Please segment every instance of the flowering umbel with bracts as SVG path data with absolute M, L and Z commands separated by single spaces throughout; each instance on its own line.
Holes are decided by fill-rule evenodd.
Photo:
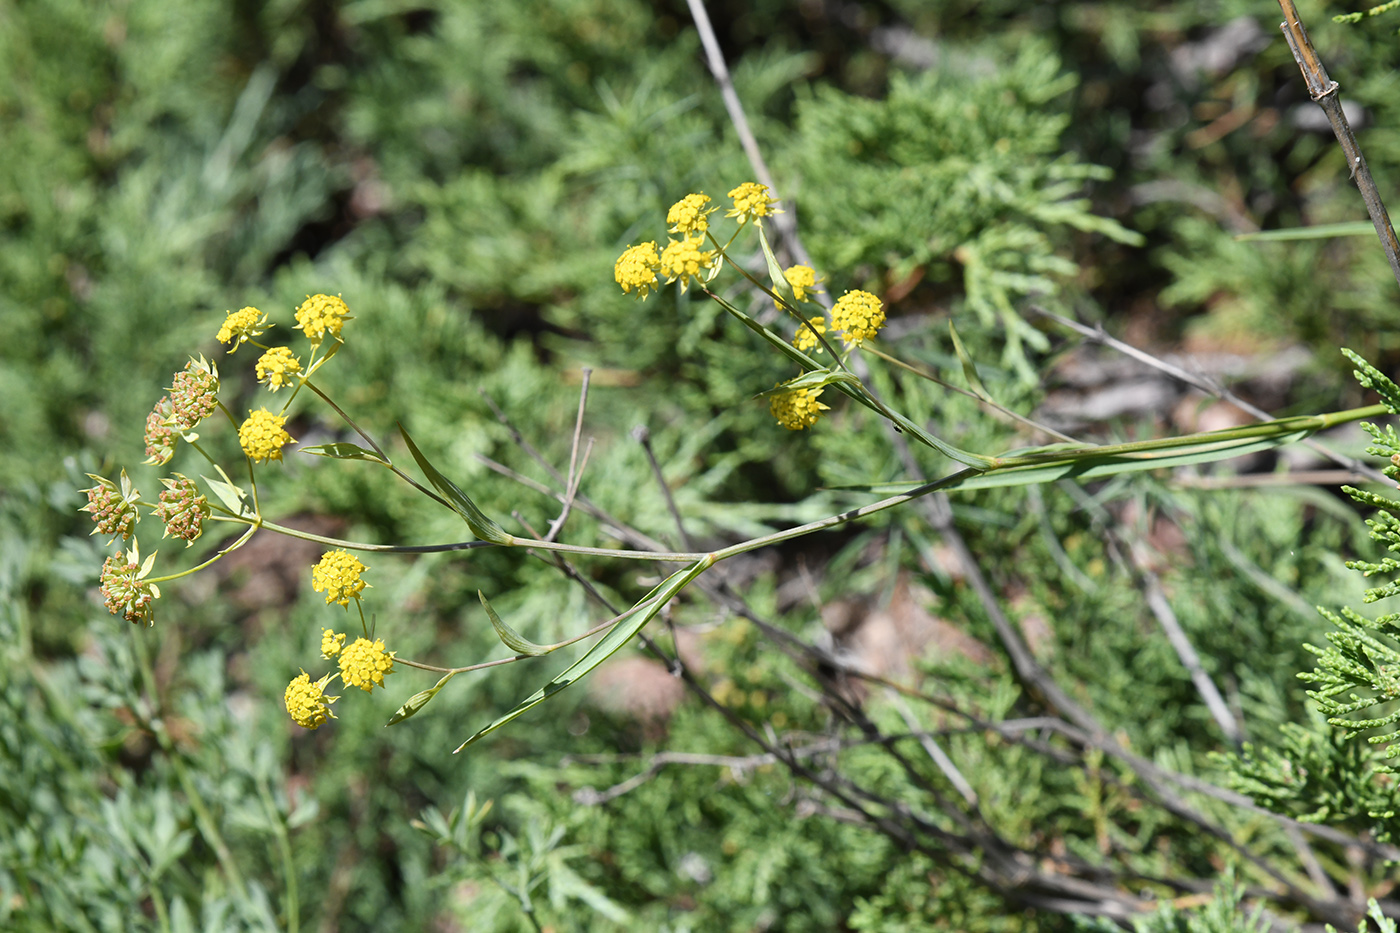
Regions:
M 685 236 L 681 241 L 671 240 L 662 252 L 660 259 L 660 273 L 666 275 L 667 285 L 679 280 L 683 294 L 692 280 L 701 281 L 701 272 L 710 272 L 714 267 L 715 252 L 700 250 L 705 238 L 698 236 Z
M 807 323 L 799 326 L 792 342 L 796 349 L 809 353 L 814 351 L 819 353 L 823 350 L 817 335 L 825 335 L 827 328 L 824 316 L 818 315 L 810 318 Z
M 204 520 L 210 516 L 211 510 L 206 497 L 200 494 L 195 482 L 182 474 L 177 473 L 171 478 L 162 478 L 161 482 L 167 488 L 159 494 L 159 503 L 153 513 L 166 525 L 163 537 L 171 536 L 184 540 L 188 546 L 200 537 Z
M 174 374 L 171 389 L 172 425 L 182 432 L 192 431 L 199 423 L 217 410 L 217 395 L 220 385 L 217 368 L 201 356 L 196 360 L 192 359 L 181 372 Z
M 131 537 L 135 525 L 141 518 L 137 506 L 140 496 L 123 468 L 120 477 L 120 488 L 110 480 L 94 474 L 86 474 L 99 484 L 86 490 L 88 505 L 78 510 L 90 514 L 97 526 L 90 534 L 112 535 L 109 543 L 119 537 L 125 541 Z
M 823 389 L 811 389 L 801 388 L 772 395 L 770 402 L 770 411 L 781 426 L 790 430 L 801 430 L 815 424 L 820 416 L 820 412 L 830 408 L 818 401 Z
M 806 265 L 798 264 L 784 269 L 784 277 L 793 290 L 796 299 L 800 301 L 807 300 L 807 291 L 818 292 L 825 290 L 815 288 L 819 281 L 815 274 L 815 270 Z
M 347 686 L 358 687 L 368 693 L 375 686 L 384 687 L 384 678 L 393 672 L 394 652 L 385 652 L 384 641 L 377 639 L 371 642 L 368 638 L 360 637 L 340 651 L 338 657 L 341 679 Z
M 124 554 L 120 553 L 107 558 L 102 568 L 100 590 L 109 613 L 121 616 L 133 624 L 143 622 L 152 623 L 153 604 L 160 596 L 159 588 L 154 584 L 145 582 L 145 578 L 151 572 L 156 554 L 152 554 L 142 562 L 139 553 L 139 545 L 133 541 L 133 547 Z
M 733 207 L 724 216 L 734 218 L 740 226 L 750 220 L 761 226 L 762 218 L 782 212 L 774 206 L 776 199 L 772 198 L 766 185 L 753 182 L 746 182 L 727 193 L 733 201 Z
M 326 592 L 326 604 L 336 603 L 347 608 L 351 599 L 360 600 L 362 591 L 368 586 L 360 577 L 368 568 L 351 553 L 343 549 L 325 552 L 312 571 L 313 588 L 315 592 Z
M 161 399 L 146 419 L 145 441 L 147 457 L 144 462 L 151 465 L 162 465 L 169 462 L 173 456 L 178 438 L 178 432 L 172 425 L 174 421 L 174 410 L 170 399 L 167 395 Z
M 257 464 L 271 459 L 282 460 L 282 447 L 296 441 L 282 428 L 286 421 L 284 416 L 274 415 L 265 408 L 250 412 L 249 416 L 239 428 L 239 442 L 245 454 Z
M 267 315 L 253 307 L 245 307 L 236 312 L 228 312 L 226 318 L 217 335 L 217 340 L 221 343 L 233 343 L 228 352 L 233 353 L 245 342 L 262 334 L 268 327 Z
M 339 696 L 325 696 L 325 690 L 333 674 L 328 674 L 313 682 L 303 668 L 300 675 L 290 682 L 284 694 L 284 702 L 287 710 L 294 722 L 306 729 L 314 730 L 331 718 L 336 718 L 329 705 L 339 700 Z
M 347 636 L 343 633 L 339 633 L 327 628 L 322 630 L 321 653 L 322 658 L 328 660 L 334 658 L 341 651 Z
M 285 386 L 291 385 L 295 379 L 303 373 L 300 361 L 288 347 L 274 347 L 263 354 L 255 365 L 258 383 L 265 385 L 274 392 Z
M 835 330 L 843 332 L 845 341 L 848 345 L 855 346 L 876 335 L 886 320 L 882 302 L 874 295 L 866 291 L 855 290 L 844 293 L 837 301 L 831 311 L 832 323 Z
M 674 204 L 668 212 L 666 220 L 669 226 L 668 231 L 672 233 L 691 234 L 702 234 L 708 230 L 707 216 L 719 208 L 705 208 L 711 199 L 702 193 L 692 193 Z
M 296 329 L 301 329 L 314 346 L 319 346 L 328 333 L 335 340 L 341 340 L 341 333 L 344 322 L 354 319 L 345 302 L 338 296 L 320 294 L 307 297 L 294 313 L 297 321 Z
M 649 293 L 658 284 L 657 273 L 660 269 L 661 261 L 654 241 L 627 248 L 615 263 L 615 280 L 626 294 L 635 289 L 639 298 L 645 300 Z

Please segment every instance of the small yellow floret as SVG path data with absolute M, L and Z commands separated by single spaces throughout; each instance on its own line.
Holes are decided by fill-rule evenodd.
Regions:
M 815 424 L 820 416 L 820 412 L 830 408 L 817 400 L 823 390 L 819 388 L 814 390 L 804 389 L 793 390 L 772 396 L 770 400 L 770 411 L 780 425 L 790 430 L 801 430 Z
M 645 300 L 650 290 L 656 286 L 658 280 L 656 274 L 660 266 L 660 259 L 655 241 L 651 241 L 637 246 L 629 246 L 615 263 L 615 280 L 625 293 L 630 293 L 633 289 L 637 290 L 639 298 Z
M 806 300 L 808 290 L 815 292 L 822 290 L 815 288 L 817 281 L 814 269 L 805 265 L 798 264 L 784 270 L 784 275 L 789 285 L 793 288 L 796 300 Z
M 303 669 L 301 674 L 290 682 L 285 692 L 284 701 L 287 710 L 294 722 L 303 727 L 312 730 L 316 729 L 330 718 L 336 718 L 330 708 L 330 704 L 338 700 L 338 696 L 325 696 L 324 691 L 332 675 L 328 674 L 313 683 L 308 675 Z
M 258 382 L 266 385 L 274 392 L 281 388 L 292 384 L 293 380 L 301 374 L 301 363 L 288 347 L 275 347 L 265 352 L 255 365 Z
M 328 332 L 335 340 L 340 340 L 343 323 L 353 319 L 346 304 L 340 297 L 321 294 L 308 297 L 295 312 L 297 323 L 296 328 L 302 330 L 314 346 L 319 346 Z
M 265 408 L 250 412 L 249 416 L 239 428 L 239 442 L 246 455 L 255 462 L 263 462 L 271 459 L 282 460 L 282 447 L 296 441 L 282 428 L 287 419 L 282 416 L 274 415 Z
M 761 218 L 782 212 L 773 206 L 777 201 L 768 194 L 769 190 L 766 185 L 753 182 L 747 182 L 730 191 L 728 195 L 733 201 L 734 207 L 726 213 L 726 217 L 735 218 L 740 225 L 751 219 L 758 225 L 761 225 Z
M 361 636 L 340 652 L 339 661 L 341 678 L 346 685 L 360 688 L 369 693 L 374 686 L 384 686 L 384 677 L 393 673 L 394 652 L 384 652 L 384 644 L 382 640 L 371 641 Z
M 826 334 L 826 322 L 824 316 L 819 315 L 809 318 L 810 327 L 806 325 L 799 326 L 793 340 L 793 347 L 806 353 L 816 348 L 816 352 L 822 352 L 822 348 L 816 334 Z
M 323 659 L 331 659 L 339 653 L 346 638 L 346 634 L 335 632 L 327 628 L 322 631 L 321 652 Z
M 228 352 L 232 353 L 243 343 L 254 337 L 258 336 L 268 327 L 267 316 L 254 307 L 245 307 L 238 311 L 227 313 L 226 319 L 217 334 L 218 342 L 227 343 L 232 341 L 233 345 Z
M 850 345 L 859 345 L 865 340 L 875 336 L 886 320 L 882 302 L 871 293 L 859 290 L 847 291 L 836 303 L 831 312 L 833 328 L 844 333 L 844 341 Z
M 695 233 L 704 233 L 708 228 L 708 215 L 718 208 L 704 208 L 712 200 L 702 193 L 692 193 L 676 203 L 669 209 L 666 220 L 669 225 L 669 232 L 686 234 Z
M 360 599 L 362 591 L 368 586 L 360 577 L 368 568 L 352 554 L 342 549 L 325 552 L 312 571 L 313 589 L 318 592 L 326 591 L 326 604 L 337 603 L 346 608 L 351 599 Z
M 702 251 L 700 247 L 704 241 L 702 236 L 688 236 L 679 241 L 671 240 L 662 253 L 660 260 L 660 272 L 667 277 L 667 285 L 680 280 L 682 294 L 686 290 L 692 279 L 700 280 L 702 271 L 712 270 L 714 263 L 714 251 Z

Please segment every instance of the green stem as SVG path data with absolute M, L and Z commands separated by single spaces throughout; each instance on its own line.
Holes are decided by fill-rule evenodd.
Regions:
M 862 350 L 890 364 L 903 369 L 917 377 L 969 398 L 1031 428 L 1059 438 L 1067 443 L 1082 443 L 1076 439 L 1003 406 L 990 398 L 986 398 L 960 386 L 948 382 L 929 372 L 900 360 L 869 345 L 863 345 Z
M 238 897 L 246 898 L 246 890 L 243 877 L 205 802 L 186 769 L 180 752 L 175 747 L 161 718 L 157 716 L 144 719 L 143 725 L 155 736 L 171 765 L 195 815 L 196 824 L 216 855 Z M 160 704 L 154 672 L 141 635 L 144 630 L 132 627 L 133 652 L 137 660 L 143 684 L 153 711 L 159 709 Z
M 260 775 L 256 780 L 256 787 L 276 837 L 283 870 L 286 893 L 285 911 L 287 916 L 287 933 L 299 933 L 299 898 L 296 873 L 285 820 L 275 804 L 265 778 Z
M 715 244 L 721 254 L 730 265 L 752 284 L 771 298 L 779 308 L 790 314 L 802 325 L 808 328 L 822 346 L 835 360 L 840 369 L 848 371 L 844 355 L 837 353 L 825 336 L 814 328 L 800 310 L 794 307 L 781 295 L 740 265 L 732 261 L 727 255 L 723 247 L 710 235 L 711 242 Z M 707 287 L 702 286 L 707 295 L 714 299 L 719 300 Z M 729 307 L 726 302 L 720 301 L 721 306 Z
M 985 473 L 1035 465 L 1042 466 L 1085 459 L 1123 456 L 1148 458 L 1154 453 L 1217 442 L 1224 443 L 1246 439 L 1276 437 L 1301 432 L 1313 433 L 1364 418 L 1389 414 L 1388 409 L 1382 403 L 1364 407 L 1319 415 L 1285 418 L 1216 431 L 1127 443 L 1086 447 L 1082 450 L 1055 450 L 1015 457 L 988 457 L 992 465 Z
M 446 552 L 498 546 L 538 548 L 579 554 L 626 559 L 673 562 L 690 562 L 706 556 L 701 552 L 657 552 L 585 547 L 511 536 L 502 544 L 478 540 L 430 545 L 386 545 L 340 539 L 304 531 L 263 519 L 256 523 L 259 527 L 292 537 L 350 550 L 368 552 L 413 554 Z M 218 521 L 246 523 L 246 518 L 211 516 L 211 520 Z M 172 578 L 166 577 L 151 582 L 158 582 Z
M 451 504 L 434 492 L 425 487 L 392 463 L 391 458 L 369 434 L 360 428 L 356 422 L 327 395 L 308 379 L 304 379 L 302 383 L 319 397 L 337 413 L 371 448 L 381 459 L 386 467 L 417 490 L 450 509 Z
M 150 578 L 146 582 L 155 584 L 170 581 L 194 574 L 220 560 L 228 553 L 241 547 L 258 529 L 258 524 L 250 524 L 248 530 L 234 543 L 220 550 L 211 558 L 195 566 L 182 571 L 164 576 Z M 211 520 L 221 520 L 228 521 L 233 519 L 221 519 L 215 516 L 211 516 Z

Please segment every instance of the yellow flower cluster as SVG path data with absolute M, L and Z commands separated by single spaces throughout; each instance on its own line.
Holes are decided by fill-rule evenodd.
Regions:
M 626 294 L 634 289 L 638 290 L 638 297 L 644 300 L 648 295 L 650 289 L 656 286 L 658 280 L 656 274 L 661 262 L 656 243 L 652 241 L 636 246 L 630 246 L 615 263 L 615 280 Z
M 886 319 L 881 300 L 871 293 L 859 290 L 845 292 L 837 301 L 831 312 L 833 327 L 844 334 L 846 344 L 857 346 L 867 339 L 873 338 L 885 323 Z
M 322 631 L 321 653 L 323 658 L 328 660 L 339 654 L 346 638 L 345 633 L 339 633 L 327 628 Z
M 217 338 L 220 343 L 234 343 L 228 352 L 232 353 L 245 342 L 260 335 L 268 327 L 267 316 L 254 307 L 246 307 L 236 312 L 228 312 L 225 321 L 218 332 Z
M 358 600 L 367 585 L 361 578 L 361 574 L 367 569 L 365 565 L 344 548 L 326 552 L 312 570 L 313 588 L 315 592 L 326 592 L 326 604 L 336 603 L 347 608 L 351 599 Z
M 303 668 L 300 675 L 290 682 L 284 694 L 284 702 L 287 710 L 294 722 L 303 727 L 312 730 L 316 729 L 330 718 L 336 718 L 329 705 L 338 700 L 338 696 L 326 696 L 324 691 L 333 675 L 329 673 L 313 683 Z
M 823 390 L 819 388 L 814 390 L 798 389 L 776 394 L 770 398 L 770 411 L 780 425 L 790 430 L 801 430 L 815 424 L 820 416 L 820 412 L 830 408 L 817 400 Z
M 685 236 L 681 241 L 671 240 L 660 256 L 660 272 L 667 276 L 667 285 L 679 280 L 683 294 L 693 278 L 699 281 L 701 272 L 712 270 L 714 262 L 714 251 L 703 251 L 699 248 L 705 240 L 702 236 Z
M 825 334 L 827 329 L 824 316 L 818 315 L 812 317 L 807 321 L 810 326 L 804 325 L 799 326 L 793 340 L 793 346 L 797 349 L 807 353 L 815 348 L 817 352 L 822 352 L 822 348 L 816 334 Z
M 361 636 L 339 653 L 340 678 L 347 686 L 358 687 L 369 693 L 375 685 L 383 688 L 385 676 L 393 673 L 394 653 L 385 651 L 383 640 L 372 641 Z
M 239 428 L 239 442 L 245 454 L 252 460 L 259 463 L 272 459 L 282 460 L 282 447 L 295 441 L 283 428 L 287 418 L 282 416 L 274 415 L 265 408 L 250 412 L 249 416 Z
M 777 201 L 770 196 L 768 186 L 754 182 L 746 182 L 727 193 L 733 201 L 733 208 L 726 213 L 726 217 L 735 218 L 740 225 L 752 219 L 756 225 L 761 225 L 762 218 L 782 211 L 773 206 Z
M 321 294 L 307 297 L 294 313 L 297 321 L 296 329 L 301 329 L 314 346 L 319 346 L 327 334 L 337 340 L 341 340 L 341 333 L 344 322 L 353 319 L 346 304 L 340 297 Z
M 275 347 L 265 352 L 255 365 L 258 382 L 266 385 L 274 392 L 285 386 L 291 385 L 293 380 L 301 374 L 301 363 L 288 347 Z
M 796 299 L 800 301 L 806 300 L 808 290 L 815 292 L 820 290 L 815 288 L 817 281 L 814 270 L 809 266 L 798 264 L 784 270 L 784 275 L 789 285 L 793 288 Z
M 674 204 L 669 210 L 666 219 L 671 233 L 689 234 L 706 232 L 708 228 L 708 215 L 718 208 L 704 208 L 711 199 L 702 193 L 692 193 Z

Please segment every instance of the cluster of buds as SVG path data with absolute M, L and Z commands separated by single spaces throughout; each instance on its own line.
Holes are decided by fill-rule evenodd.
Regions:
M 201 356 L 196 360 L 191 360 L 184 369 L 173 377 L 169 396 L 172 410 L 171 423 L 185 433 L 192 431 L 199 423 L 217 410 L 220 383 L 216 366 Z
M 133 488 L 131 481 L 123 468 L 120 477 L 120 487 L 107 478 L 92 474 L 86 474 L 99 485 L 85 490 L 89 504 L 78 511 L 89 513 L 96 525 L 91 534 L 101 534 L 113 536 L 109 543 L 119 537 L 125 541 L 131 537 L 135 524 L 141 519 L 137 507 L 139 500 L 139 492 Z
M 158 586 L 145 580 L 151 571 L 156 554 L 152 554 L 142 562 L 139 553 L 139 544 L 133 543 L 131 550 L 108 557 L 102 566 L 100 589 L 107 609 L 114 615 L 119 615 L 134 624 L 142 622 L 151 623 L 154 602 L 161 595 Z
M 200 494 L 195 483 L 183 474 L 176 473 L 173 478 L 164 478 L 160 481 L 167 488 L 159 494 L 159 503 L 153 513 L 166 525 L 163 537 L 171 536 L 184 540 L 188 546 L 201 536 L 203 528 L 203 522 L 212 513 L 206 497 Z

